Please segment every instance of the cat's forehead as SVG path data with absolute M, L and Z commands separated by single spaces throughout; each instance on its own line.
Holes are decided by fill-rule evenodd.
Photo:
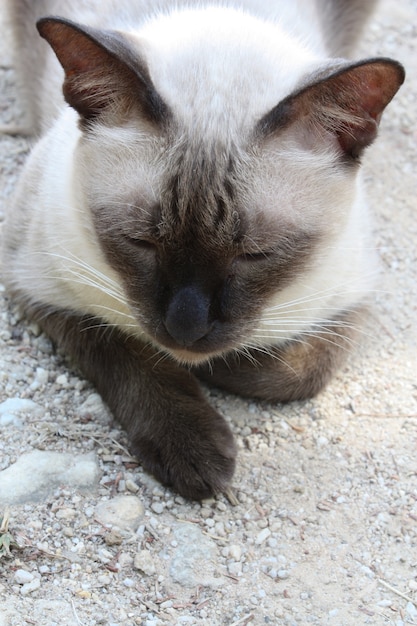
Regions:
M 210 7 L 203 10 L 183 10 L 155 18 L 137 32 L 128 34 L 130 41 L 145 58 L 151 78 L 157 90 L 178 120 L 188 126 L 193 123 L 196 132 L 200 131 L 206 135 L 222 126 L 230 132 L 242 132 L 293 90 L 300 80 L 318 61 L 308 52 L 301 42 L 291 37 L 276 24 L 268 23 L 247 14 L 243 11 L 216 7 Z

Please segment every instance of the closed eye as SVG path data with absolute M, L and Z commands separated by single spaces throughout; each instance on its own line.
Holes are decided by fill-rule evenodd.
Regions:
M 142 238 L 137 238 L 132 236 L 126 235 L 124 235 L 125 240 L 130 244 L 134 246 L 143 250 L 155 251 L 156 249 L 156 244 L 152 241 L 148 239 Z

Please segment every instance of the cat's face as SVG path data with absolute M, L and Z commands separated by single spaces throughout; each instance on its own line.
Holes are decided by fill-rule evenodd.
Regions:
M 276 28 L 238 12 L 228 13 L 227 27 L 219 29 L 218 10 L 187 14 L 193 25 L 184 32 L 157 22 L 143 34 L 145 38 L 81 27 L 59 19 L 43 19 L 37 27 L 54 49 L 65 70 L 64 94 L 68 103 L 78 112 L 83 135 L 73 159 L 84 214 L 91 221 L 104 257 L 118 275 L 123 291 L 138 324 L 154 343 L 171 352 L 177 359 L 192 363 L 241 345 L 256 327 L 270 301 L 297 280 L 308 282 L 321 250 L 331 247 L 349 219 L 355 193 L 354 180 L 361 151 L 374 139 L 381 114 L 404 78 L 400 65 L 385 59 L 350 65 L 318 61 L 282 32 L 277 38 Z
M 192 141 L 178 145 L 171 132 L 150 136 L 141 130 L 114 129 L 89 132 L 79 148 L 78 168 L 99 242 L 107 260 L 118 274 L 129 305 L 140 326 L 155 343 L 170 352 L 179 360 L 194 363 L 241 345 L 257 326 L 267 305 L 276 294 L 313 269 L 318 251 L 331 242 L 348 217 L 353 194 L 351 181 L 357 168 L 341 168 L 334 162 L 340 158 L 336 150 L 316 144 L 314 150 L 306 150 L 294 129 L 278 141 L 258 139 L 254 131 L 252 141 L 227 152 L 222 145 L 193 149 Z

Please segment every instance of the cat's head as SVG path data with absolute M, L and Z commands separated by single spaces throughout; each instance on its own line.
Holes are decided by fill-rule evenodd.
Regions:
M 374 140 L 382 112 L 405 78 L 401 66 L 390 59 L 377 59 L 355 63 L 319 61 L 288 37 L 275 44 L 276 28 L 236 12 L 237 24 L 230 20 L 230 33 L 209 29 L 206 17 L 192 11 L 196 21 L 193 36 L 181 37 L 172 27 L 170 38 L 158 38 L 157 22 L 138 36 L 82 27 L 61 19 L 47 18 L 37 24 L 41 34 L 51 44 L 65 71 L 64 94 L 68 103 L 79 113 L 82 132 L 74 166 L 97 237 L 106 260 L 118 274 L 128 303 L 138 322 L 151 340 L 180 360 L 192 363 L 241 345 L 250 334 L 273 296 L 310 272 L 324 247 L 332 245 L 347 222 L 355 199 L 355 179 L 361 151 Z

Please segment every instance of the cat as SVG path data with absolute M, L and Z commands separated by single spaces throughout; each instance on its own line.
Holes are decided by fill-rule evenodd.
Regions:
M 187 498 L 198 500 L 227 490 L 235 469 L 236 447 L 230 427 L 204 397 L 199 380 L 243 396 L 278 402 L 306 399 L 320 392 L 356 340 L 366 311 L 375 268 L 367 209 L 359 176 L 362 153 L 375 138 L 382 113 L 405 79 L 401 64 L 388 58 L 347 61 L 374 3 L 351 0 L 179 2 L 140 0 L 113 1 L 9 0 L 9 10 L 17 42 L 17 63 L 29 103 L 31 129 L 40 136 L 28 159 L 5 224 L 3 266 L 9 293 L 90 379 L 128 433 L 132 449 L 148 472 Z

